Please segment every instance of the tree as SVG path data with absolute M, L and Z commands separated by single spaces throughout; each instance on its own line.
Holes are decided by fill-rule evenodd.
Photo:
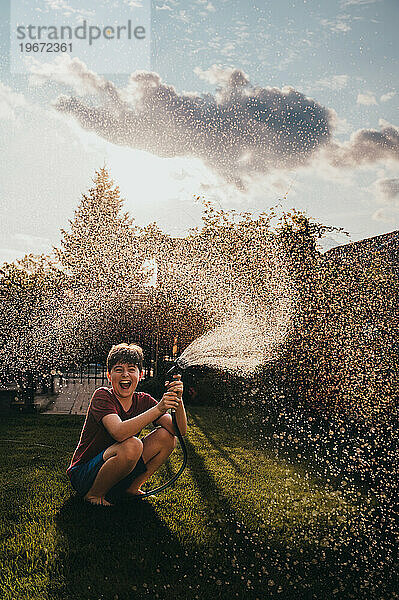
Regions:
M 292 276 L 295 282 L 300 300 L 291 334 L 287 339 L 284 352 L 276 372 L 296 398 L 299 404 L 321 412 L 336 411 L 367 419 L 391 409 L 396 400 L 399 378 L 396 342 L 397 336 L 397 301 L 399 288 L 390 263 L 377 253 L 370 252 L 366 262 L 354 251 L 343 260 L 331 260 L 328 255 L 321 255 L 316 248 L 317 238 L 330 229 L 313 222 L 295 212 L 282 222 L 279 235 L 292 256 Z
M 70 232 L 61 229 L 62 236 L 61 248 L 56 248 L 55 252 L 62 266 L 71 277 L 75 286 L 90 289 L 101 287 L 106 289 L 128 287 L 142 283 L 143 275 L 141 270 L 142 260 L 136 241 L 139 230 L 127 213 L 122 213 L 123 202 L 119 189 L 110 178 L 107 169 L 103 167 L 97 171 L 93 181 L 94 185 L 87 193 L 82 195 L 81 201 L 70 224 Z
M 246 371 L 261 365 L 263 360 L 273 359 L 289 324 L 294 297 L 285 263 L 286 259 L 276 246 L 276 235 L 272 232 L 270 224 L 273 214 L 263 213 L 256 218 L 248 213 L 217 210 L 208 202 L 204 202 L 203 227 L 195 229 L 174 248 L 169 260 L 169 270 L 165 274 L 163 284 L 166 295 L 173 299 L 179 317 L 178 322 L 180 337 L 187 343 L 204 333 L 208 333 L 200 350 L 196 341 L 197 358 L 203 365 Z
M 0 318 L 0 334 L 2 342 L 0 348 L 0 373 L 3 379 L 17 381 L 27 395 L 26 402 L 27 408 L 33 408 L 34 381 L 38 376 L 46 374 L 60 361 L 60 340 L 57 335 L 57 330 L 54 325 L 59 308 L 63 303 L 64 275 L 55 265 L 51 257 L 43 255 L 29 255 L 12 263 L 5 263 L 1 270 L 0 293 L 2 300 L 2 310 Z
M 150 301 L 150 295 L 145 285 L 149 277 L 142 265 L 147 255 L 146 249 L 140 241 L 141 229 L 135 225 L 127 213 L 122 213 L 123 203 L 119 189 L 110 178 L 107 168 L 103 167 L 96 172 L 93 186 L 82 198 L 68 231 L 62 230 L 61 248 L 54 248 L 61 266 L 68 276 L 69 302 L 60 318 L 64 331 L 68 331 L 70 355 L 75 361 L 102 360 L 111 344 L 121 340 L 139 340 L 142 336 L 144 324 L 142 317 Z

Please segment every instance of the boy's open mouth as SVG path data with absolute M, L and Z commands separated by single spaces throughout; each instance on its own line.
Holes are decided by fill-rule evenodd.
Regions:
M 119 382 L 120 387 L 123 389 L 129 389 L 130 385 L 131 387 L 131 382 L 129 381 L 125 381 L 123 382 Z

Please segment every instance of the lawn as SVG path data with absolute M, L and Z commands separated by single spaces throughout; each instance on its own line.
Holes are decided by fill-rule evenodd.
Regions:
M 4 417 L 0 427 L 1 457 L 0 486 L 1 584 L 0 597 L 4 600 L 115 600 L 142 598 L 205 600 L 240 598 L 263 600 L 267 598 L 319 599 L 368 598 L 389 600 L 397 596 L 382 565 L 372 565 L 370 515 L 370 498 L 359 488 L 343 489 L 314 476 L 307 464 L 278 459 L 264 431 L 261 442 L 248 423 L 246 412 L 206 407 L 189 407 L 189 432 L 186 439 L 189 456 L 187 469 L 173 488 L 156 497 L 141 501 L 127 498 L 112 508 L 90 506 L 76 497 L 69 485 L 65 472 L 79 435 L 84 417 L 40 415 Z M 161 482 L 180 466 L 181 453 L 178 447 L 170 463 L 150 486 Z

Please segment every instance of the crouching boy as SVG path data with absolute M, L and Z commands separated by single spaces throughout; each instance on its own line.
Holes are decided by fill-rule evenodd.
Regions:
M 90 503 L 110 506 L 112 501 L 125 494 L 139 496 L 145 493 L 139 488 L 167 459 L 177 444 L 171 416 L 166 412 L 172 408 L 176 410 L 176 421 L 182 436 L 187 432 L 186 415 L 182 399 L 183 385 L 179 376 L 174 376 L 174 380 L 166 383 L 167 389 L 159 403 L 147 393 L 135 391 L 138 383 L 142 376 L 143 350 L 137 345 L 120 344 L 112 347 L 107 359 L 107 375 L 111 388 L 101 387 L 95 391 L 92 397 L 77 447 L 67 470 L 72 486 L 78 494 Z M 151 422 L 157 428 L 140 440 L 137 435 Z

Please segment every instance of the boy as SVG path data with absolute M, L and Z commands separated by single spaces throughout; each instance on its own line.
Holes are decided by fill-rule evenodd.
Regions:
M 187 427 L 186 414 L 182 400 L 183 386 L 179 376 L 174 376 L 174 381 L 166 382 L 167 390 L 159 403 L 147 393 L 135 391 L 138 383 L 142 376 L 143 352 L 138 345 L 120 344 L 112 347 L 107 359 L 107 376 L 112 388 L 101 387 L 94 392 L 86 416 L 79 442 L 67 471 L 73 488 L 89 503 L 113 506 L 109 501 L 125 493 L 134 496 L 139 496 L 145 493 L 139 488 L 167 459 L 177 444 L 171 416 L 166 412 L 172 408 L 176 410 L 176 421 L 182 435 L 186 435 Z M 141 430 L 151 422 L 158 427 L 141 440 L 137 437 Z

